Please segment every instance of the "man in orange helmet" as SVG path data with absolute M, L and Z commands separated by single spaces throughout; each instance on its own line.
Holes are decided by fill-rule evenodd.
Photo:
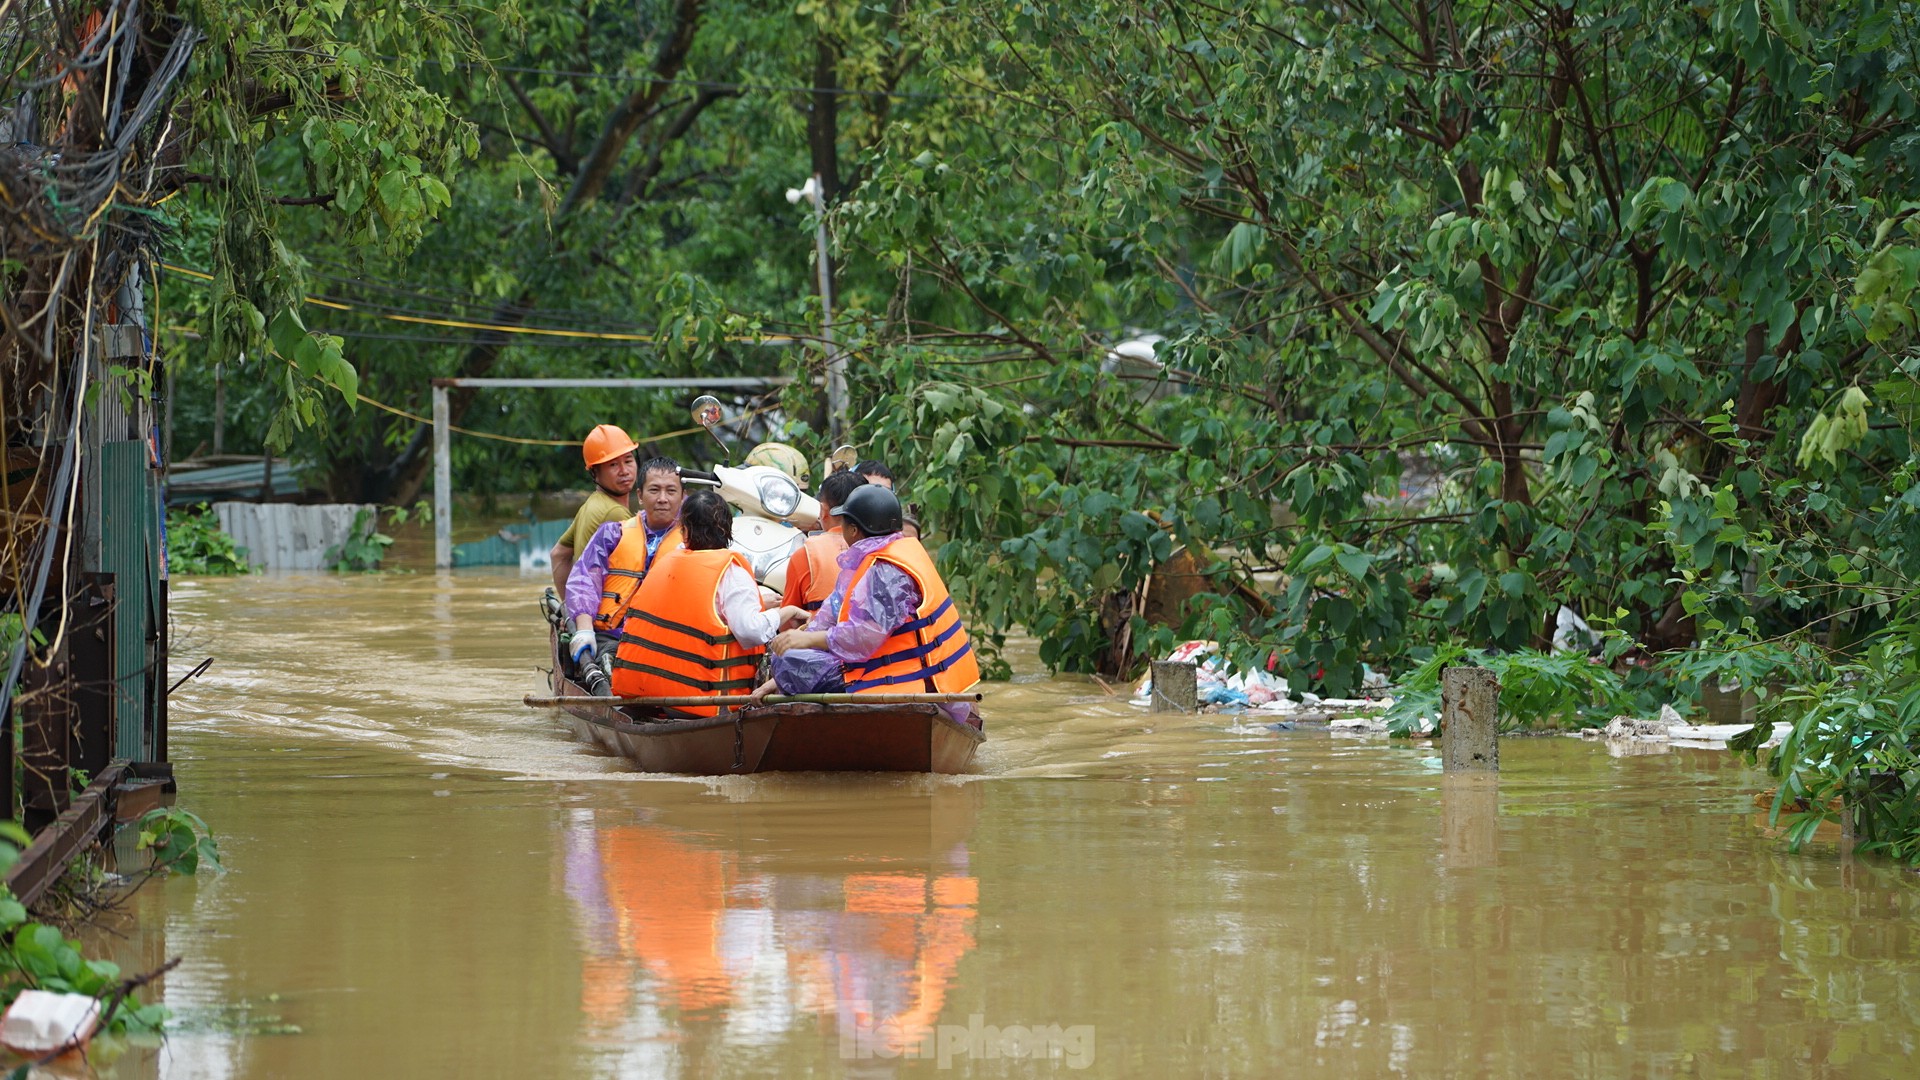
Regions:
M 568 642 L 568 653 L 592 692 L 604 694 L 613 656 L 640 585 L 657 557 L 682 547 L 686 536 L 678 521 L 685 492 L 676 461 L 657 457 L 640 464 L 641 514 L 600 526 L 581 549 L 570 573 L 564 597 L 565 611 L 576 627 Z
M 578 510 L 570 527 L 556 542 L 550 553 L 551 568 L 556 591 L 564 595 L 569 574 L 578 554 L 601 525 L 611 521 L 623 521 L 633 516 L 630 500 L 638 475 L 634 452 L 638 446 L 621 427 L 603 423 L 592 430 L 583 442 L 583 456 L 586 468 L 598 488 Z

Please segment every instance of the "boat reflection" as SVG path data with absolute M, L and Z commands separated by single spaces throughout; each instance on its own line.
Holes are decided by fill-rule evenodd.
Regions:
M 644 821 L 600 811 L 578 811 L 568 828 L 563 877 L 583 950 L 581 1005 L 586 1043 L 635 1059 L 631 1063 L 666 1072 L 711 1053 L 781 1048 L 782 1057 L 812 1040 L 830 1055 L 855 1032 L 897 1054 L 931 1037 L 962 958 L 974 947 L 980 888 L 969 867 L 968 842 L 982 797 L 976 785 L 934 781 L 904 790 L 897 782 L 757 778 L 749 801 L 706 800 L 640 812 Z

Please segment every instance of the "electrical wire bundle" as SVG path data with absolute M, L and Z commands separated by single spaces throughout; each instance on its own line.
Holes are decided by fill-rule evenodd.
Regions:
M 125 428 L 128 417 L 101 380 L 108 330 L 136 322 L 144 268 L 153 262 L 162 224 L 152 209 L 167 155 L 185 145 L 185 131 L 174 115 L 178 84 L 203 36 L 179 19 L 132 0 L 79 5 L 51 0 L 0 0 L 0 440 L 4 441 L 5 485 L 0 498 L 0 707 L 10 711 L 28 644 L 44 608 L 61 613 L 49 636 L 49 656 L 69 628 L 68 611 L 80 585 L 74 559 L 79 484 L 86 447 L 107 436 L 99 418 L 111 411 Z M 118 364 L 130 378 L 153 378 L 153 356 L 142 331 L 130 363 Z

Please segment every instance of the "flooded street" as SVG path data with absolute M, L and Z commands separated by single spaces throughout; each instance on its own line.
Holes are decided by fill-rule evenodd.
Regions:
M 573 743 L 555 717 L 522 706 L 546 647 L 533 575 L 469 573 L 177 580 L 172 593 L 177 674 L 213 654 L 214 668 L 173 697 L 171 743 L 184 805 L 212 824 L 229 872 L 155 883 L 135 896 L 115 949 L 130 970 L 184 956 L 159 995 L 179 1016 L 167 1045 L 101 1064 L 121 1077 L 644 1077 L 909 1075 L 1268 1076 L 1906 1076 L 1920 1036 L 1920 882 L 1821 850 L 1793 858 L 1759 833 L 1751 796 L 1760 779 L 1726 755 L 1698 750 L 1619 758 L 1577 739 L 1508 740 L 1498 788 L 1442 785 L 1435 748 L 1236 724 L 1231 716 L 1151 717 L 1077 678 L 989 685 L 979 774 L 962 778 L 775 775 L 714 780 L 648 776 Z

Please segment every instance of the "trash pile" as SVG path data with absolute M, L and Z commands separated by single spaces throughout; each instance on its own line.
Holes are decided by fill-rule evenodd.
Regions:
M 1230 671 L 1216 641 L 1194 640 L 1182 643 L 1162 659 L 1169 662 L 1196 663 L 1197 699 L 1205 711 L 1218 712 L 1224 711 L 1279 715 L 1308 711 L 1336 714 L 1385 709 L 1392 704 L 1391 699 L 1330 699 L 1302 691 L 1295 701 L 1288 680 L 1269 671 L 1251 668 L 1239 671 Z M 1150 669 L 1137 684 L 1131 703 L 1146 708 L 1152 703 L 1152 674 Z M 1385 678 L 1369 670 L 1363 678 L 1369 689 L 1385 689 Z
M 1590 739 L 1606 739 L 1610 745 L 1637 743 L 1658 743 L 1670 746 L 1724 749 L 1729 740 L 1749 730 L 1751 725 L 1744 723 L 1709 725 L 1689 725 L 1673 705 L 1662 705 L 1657 717 L 1652 719 L 1618 715 L 1602 728 L 1580 731 L 1580 737 Z M 1768 747 L 1777 745 L 1791 727 L 1788 723 L 1776 723 L 1770 736 L 1762 745 Z

